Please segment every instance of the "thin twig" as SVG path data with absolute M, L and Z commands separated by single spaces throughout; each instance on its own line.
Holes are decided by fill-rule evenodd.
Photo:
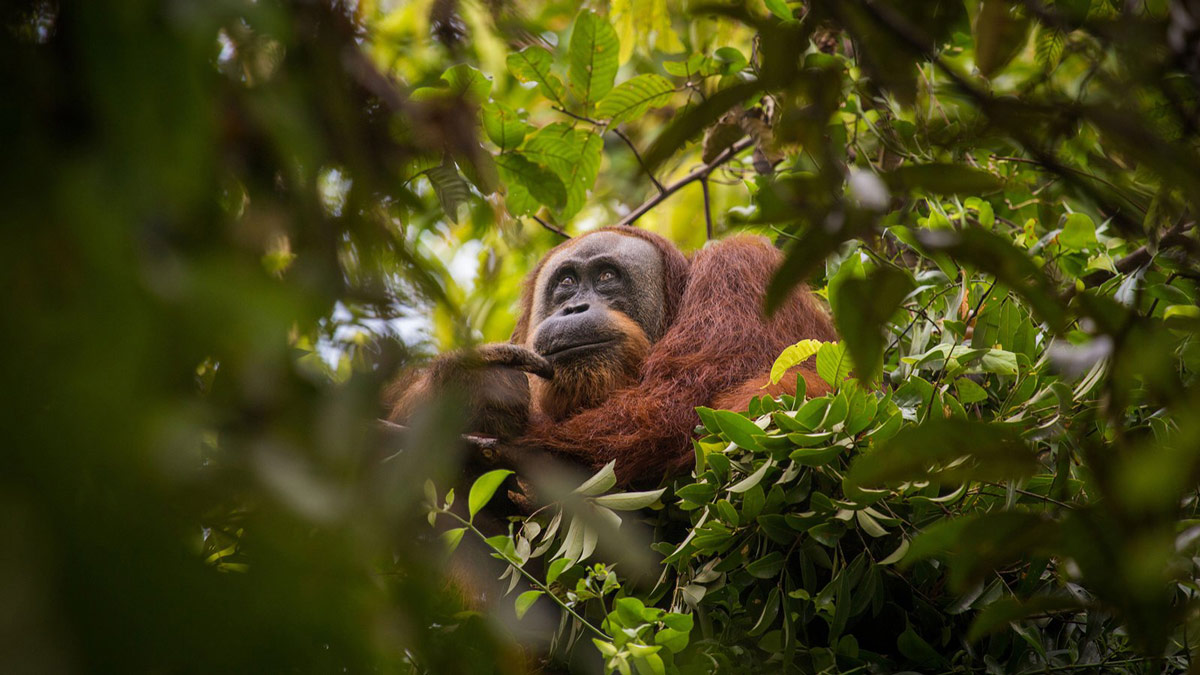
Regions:
M 572 237 L 561 229 L 543 220 L 535 214 L 530 214 L 530 217 L 538 223 L 544 228 L 564 238 L 569 239 Z
M 647 212 L 686 185 L 706 177 L 717 168 L 734 157 L 740 152 L 752 146 L 756 140 L 752 138 L 745 138 L 740 140 L 723 152 L 716 158 L 696 169 L 681 179 L 665 187 L 661 193 L 653 197 L 629 213 L 617 223 L 618 227 L 630 225 Z
M 638 150 L 631 140 L 618 128 L 612 126 L 611 130 L 627 144 L 639 165 L 660 193 L 661 194 L 665 191 L 663 186 L 645 164 Z
M 710 203 L 710 197 L 707 177 L 699 179 L 703 191 L 704 207 L 706 226 L 706 238 L 711 241 L 714 236 L 714 231 Z

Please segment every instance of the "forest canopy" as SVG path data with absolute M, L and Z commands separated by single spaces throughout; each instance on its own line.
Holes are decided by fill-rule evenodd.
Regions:
M 7 462 L 0 474 L 1 671 L 8 672 L 638 672 L 958 673 L 1199 672 L 1200 458 L 1200 240 L 1200 5 L 1190 0 L 754 0 L 731 2 L 664 0 L 168 1 L 20 0 L 0 8 L 0 171 L 5 217 L 0 257 L 5 329 Z M 378 427 L 380 390 L 401 369 L 443 351 L 509 338 L 524 277 L 553 245 L 618 222 L 660 233 L 687 252 L 740 231 L 767 236 L 784 254 L 762 308 L 767 313 L 804 283 L 828 304 L 841 341 L 801 341 L 781 354 L 777 371 L 811 360 L 832 393 L 760 398 L 743 411 L 697 409 L 694 468 L 650 492 L 615 492 L 611 465 L 536 513 L 504 522 L 475 519 L 509 476 L 490 472 L 452 495 L 465 461 L 454 411 L 437 411 L 398 448 Z M 448 571 L 476 556 L 509 593 L 484 606 L 463 600 Z

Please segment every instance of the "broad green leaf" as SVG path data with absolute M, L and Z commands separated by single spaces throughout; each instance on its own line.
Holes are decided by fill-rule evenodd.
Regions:
M 857 376 L 864 382 L 873 382 L 881 371 L 884 346 L 884 328 L 903 300 L 915 286 L 910 273 L 891 267 L 879 267 L 863 279 L 853 277 L 845 279 L 832 291 L 837 297 L 835 305 L 834 318 L 844 345 L 858 368 Z
M 452 162 L 447 159 L 443 164 L 429 169 L 424 173 L 430 182 L 447 218 L 454 222 L 458 222 L 460 208 L 468 203 L 471 193 L 469 187 Z
M 510 72 L 518 81 L 526 83 L 533 82 L 538 84 L 538 88 L 542 95 L 561 106 L 565 106 L 565 88 L 560 78 L 551 71 L 553 57 L 549 51 L 542 47 L 533 45 L 511 54 L 507 58 L 507 66 Z
M 513 470 L 497 469 L 486 473 L 477 478 L 472 485 L 469 492 L 468 502 L 469 514 L 472 519 L 492 498 L 497 490 L 507 477 L 513 474 Z
M 794 17 L 791 10 L 788 6 L 786 0 L 764 0 L 765 7 L 774 15 L 780 19 L 786 21 L 793 21 Z
M 530 590 L 519 595 L 515 601 L 515 611 L 518 620 L 522 619 L 532 606 L 537 599 L 544 593 L 539 590 Z
M 914 538 L 901 567 L 907 569 L 920 560 L 935 556 L 946 555 L 950 563 L 949 585 L 958 592 L 963 592 L 977 581 L 993 574 L 1001 567 L 1016 561 L 1053 553 L 1062 540 L 1062 530 L 1058 522 L 1040 513 L 1012 510 L 970 515 L 941 521 L 929 527 Z
M 775 361 L 771 367 L 769 381 L 771 385 L 779 382 L 787 371 L 794 367 L 803 363 L 816 354 L 822 345 L 821 341 L 813 339 L 806 339 L 786 348 Z
M 1084 213 L 1072 213 L 1067 217 L 1062 229 L 1058 236 L 1058 240 L 1064 247 L 1075 250 L 1081 250 L 1095 247 L 1098 243 L 1096 235 L 1096 227 L 1094 221 Z
M 494 102 L 485 104 L 481 107 L 482 119 L 485 131 L 491 141 L 500 147 L 501 153 L 518 148 L 533 127 L 520 118 L 516 111 L 502 103 Z
M 574 490 L 575 493 L 585 496 L 590 496 L 603 494 L 613 487 L 616 483 L 616 478 L 614 469 L 616 460 L 612 460 L 603 467 L 586 481 Z
M 1061 29 L 1044 26 L 1039 26 L 1035 49 L 1035 61 L 1045 70 L 1052 70 L 1058 63 L 1065 47 L 1066 35 Z
M 924 639 L 914 631 L 910 624 L 897 638 L 897 649 L 905 658 L 928 667 L 944 668 L 949 665 L 945 658 Z
M 983 76 L 990 77 L 998 72 L 1018 54 L 1028 38 L 1029 28 L 1028 11 L 1019 5 L 1002 0 L 983 0 L 974 28 L 976 45 L 975 54 L 976 65 Z
M 573 564 L 572 561 L 562 558 L 552 561 L 546 572 L 546 583 L 551 584 L 555 582 L 561 574 Z
M 615 31 L 607 20 L 590 11 L 585 10 L 579 14 L 575 21 L 569 45 L 569 82 L 576 99 L 580 101 L 585 113 L 589 112 L 594 104 L 605 96 L 612 88 L 619 64 L 619 42 Z
M 743 448 L 750 450 L 761 450 L 762 446 L 759 439 L 765 436 L 765 432 L 753 422 L 742 415 L 731 411 L 717 410 L 713 413 L 724 434 L 733 442 Z
M 562 221 L 569 220 L 581 209 L 586 200 L 588 190 L 594 185 L 599 169 L 603 145 L 603 139 L 597 134 L 573 128 L 565 124 L 552 124 L 542 129 L 528 139 L 522 152 L 554 171 L 566 188 L 567 196 L 559 215 Z
M 667 0 L 612 0 L 609 15 L 619 38 L 620 46 L 620 63 L 627 62 L 636 49 L 648 55 L 652 48 L 665 53 L 675 53 L 683 51 L 684 47 L 672 26 L 671 20 L 672 14 Z
M 440 78 L 447 83 L 451 91 L 458 95 L 469 98 L 478 103 L 487 100 L 492 88 L 492 79 L 475 68 L 467 64 L 459 64 L 447 69 Z
M 958 399 L 964 404 L 970 404 L 986 400 L 988 397 L 987 392 L 975 382 L 965 377 L 961 377 L 956 380 L 954 384 Z
M 507 186 L 505 201 L 509 211 L 515 215 L 523 215 L 535 212 L 542 204 L 551 208 L 562 208 L 566 202 L 566 189 L 560 177 L 553 171 L 537 164 L 521 154 L 510 152 L 496 156 L 496 163 L 500 173 Z
M 451 553 L 455 551 L 462 539 L 466 530 L 465 526 L 448 530 L 441 535 L 441 539 L 447 548 L 447 551 Z
M 596 118 L 609 120 L 609 125 L 616 125 L 640 117 L 649 109 L 659 107 L 667 103 L 674 88 L 671 82 L 656 74 L 642 74 L 620 84 L 611 91 L 597 104 Z
M 679 653 L 686 649 L 689 642 L 690 631 L 683 631 L 670 628 L 666 628 L 656 633 L 654 638 L 655 643 L 663 646 L 672 653 Z
M 1066 595 L 1054 595 L 1052 596 L 1037 596 L 1023 601 L 1014 597 L 1001 598 L 983 608 L 976 616 L 970 627 L 967 640 L 975 641 L 991 633 L 1001 630 L 1013 622 L 1035 615 L 1044 615 L 1069 610 L 1082 610 L 1080 600 Z
M 597 497 L 593 500 L 597 505 L 620 511 L 636 510 L 647 507 L 655 503 L 662 495 L 666 488 L 657 490 L 641 492 L 635 492 L 605 495 Z
M 785 562 L 785 558 L 782 552 L 776 551 L 772 551 L 766 555 L 755 560 L 746 566 L 746 570 L 750 575 L 760 579 L 768 579 L 776 577 L 782 569 Z
M 822 344 L 817 354 L 816 369 L 819 376 L 836 389 L 848 377 L 852 367 L 851 360 L 844 345 L 837 342 Z

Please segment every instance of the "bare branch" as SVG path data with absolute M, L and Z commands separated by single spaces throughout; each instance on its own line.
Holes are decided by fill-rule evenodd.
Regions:
M 530 214 L 531 219 L 532 218 L 544 228 L 566 239 L 570 239 L 572 237 L 563 230 L 547 222 L 539 217 L 535 214 Z
M 704 206 L 706 225 L 706 232 L 707 240 L 712 240 L 714 235 L 714 230 L 711 212 L 710 197 L 707 177 L 699 179 L 703 192 Z
M 681 179 L 665 187 L 663 191 L 636 208 L 619 221 L 616 225 L 621 226 L 631 225 L 643 215 L 683 187 L 695 181 L 707 177 L 710 173 L 742 151 L 752 146 L 756 140 L 748 137 L 738 141 L 723 152 L 716 158 L 696 169 Z

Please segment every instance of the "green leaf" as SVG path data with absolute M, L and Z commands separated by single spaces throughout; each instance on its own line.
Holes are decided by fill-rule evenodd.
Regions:
M 750 575 L 760 579 L 770 579 L 776 577 L 782 569 L 785 562 L 785 558 L 782 552 L 776 551 L 772 551 L 766 555 L 750 563 L 745 569 Z
M 976 65 L 983 76 L 989 78 L 997 73 L 1018 54 L 1028 38 L 1029 26 L 1028 14 L 1024 9 L 1005 0 L 983 0 L 975 25 L 975 36 L 976 46 L 975 55 Z
M 1098 243 L 1095 223 L 1090 217 L 1082 213 L 1072 213 L 1067 217 L 1062 229 L 1058 236 L 1059 243 L 1068 249 L 1079 250 L 1094 248 Z
M 608 119 L 611 126 L 641 117 L 648 109 L 665 105 L 669 100 L 674 88 L 671 82 L 656 74 L 642 74 L 622 83 L 612 90 L 597 104 L 596 117 L 600 119 Z
M 614 468 L 616 460 L 612 460 L 603 467 L 586 481 L 574 490 L 574 493 L 586 496 L 600 495 L 606 492 L 616 484 L 616 480 Z
M 573 564 L 572 561 L 564 558 L 560 558 L 553 561 L 549 566 L 546 573 L 546 584 L 553 584 L 561 574 Z
M 742 415 L 731 411 L 717 410 L 713 413 L 724 435 L 740 447 L 749 450 L 762 450 L 763 448 L 759 440 L 766 435 L 764 430 Z
M 915 632 L 910 625 L 897 637 L 897 647 L 899 651 L 905 658 L 928 667 L 945 667 L 949 663 L 930 644 Z
M 446 159 L 444 163 L 429 169 L 424 173 L 430 182 L 447 218 L 457 223 L 459 215 L 460 207 L 465 206 L 471 195 L 469 187 L 451 160 Z
M 903 300 L 915 286 L 910 273 L 891 267 L 879 267 L 863 279 L 851 277 L 843 280 L 832 292 L 836 295 L 834 319 L 845 346 L 858 368 L 857 376 L 864 382 L 873 382 L 881 371 L 884 342 L 884 328 Z
M 763 610 L 754 626 L 747 634 L 754 636 L 761 635 L 773 625 L 778 615 L 781 602 L 780 591 L 778 586 L 774 586 L 769 593 L 766 602 L 763 603 Z
M 875 538 L 881 537 L 887 535 L 887 530 L 875 519 L 863 510 L 859 510 L 854 513 L 859 526 L 868 536 Z
M 590 11 L 585 10 L 578 15 L 573 28 L 568 51 L 569 57 L 569 82 L 577 100 L 581 102 L 586 114 L 597 101 L 602 99 L 612 88 L 619 65 L 619 42 L 615 31 L 607 20 Z
M 823 343 L 817 354 L 816 370 L 819 376 L 836 389 L 849 375 L 852 366 L 851 361 L 845 347 L 841 342 Z
M 562 181 L 556 173 L 537 164 L 520 154 L 510 152 L 496 156 L 496 163 L 500 173 L 507 186 L 505 201 L 509 211 L 515 215 L 522 215 L 535 212 L 542 205 L 558 209 L 566 204 L 566 190 Z
M 542 95 L 561 106 L 565 106 L 565 88 L 560 78 L 551 72 L 553 57 L 549 51 L 542 47 L 534 45 L 508 56 L 506 64 L 511 74 L 519 81 L 524 83 L 533 82 L 538 83 L 538 88 Z
M 774 15 L 780 19 L 786 21 L 793 21 L 794 17 L 791 10 L 788 6 L 786 0 L 764 0 L 765 7 Z
M 598 505 L 621 511 L 635 510 L 647 507 L 655 503 L 661 496 L 666 488 L 657 490 L 641 492 L 634 492 L 606 495 L 594 498 L 594 502 Z
M 958 398 L 964 405 L 986 400 L 988 396 L 987 392 L 975 382 L 967 378 L 963 377 L 957 379 L 954 384 Z
M 1064 50 L 1066 39 L 1066 33 L 1059 29 L 1040 25 L 1035 46 L 1035 62 L 1045 70 L 1052 70 L 1058 63 Z
M 665 628 L 655 634 L 654 639 L 655 643 L 661 645 L 672 653 L 676 654 L 681 652 L 688 646 L 690 631 L 683 631 L 670 628 Z
M 472 485 L 469 492 L 468 503 L 469 513 L 471 519 L 491 500 L 497 490 L 507 477 L 513 474 L 513 470 L 497 469 L 486 473 L 477 478 Z
M 765 461 L 761 467 L 752 474 L 736 484 L 728 488 L 731 493 L 743 493 L 753 488 L 759 484 L 765 476 L 768 470 L 774 466 L 773 461 Z
M 566 189 L 566 198 L 562 205 L 559 215 L 562 220 L 569 220 L 582 208 L 586 200 L 588 190 L 592 188 L 598 175 L 604 140 L 597 134 L 574 128 L 567 124 L 557 123 L 543 128 L 526 141 L 522 153 L 554 171 Z
M 456 94 L 473 100 L 477 102 L 482 102 L 487 100 L 492 88 L 492 79 L 475 68 L 467 64 L 459 64 L 447 69 L 440 78 L 449 85 L 449 89 Z
M 787 371 L 794 367 L 803 363 L 817 353 L 823 343 L 814 339 L 806 339 L 786 348 L 775 361 L 771 368 L 769 380 L 772 385 L 779 382 Z
M 974 583 L 992 575 L 1002 567 L 1017 561 L 1054 553 L 1063 540 L 1063 531 L 1058 522 L 1040 513 L 1012 510 L 972 515 L 941 521 L 929 527 L 915 537 L 901 567 L 910 568 L 918 561 L 937 555 L 945 555 L 950 564 L 949 585 L 958 592 L 964 592 Z
M 1082 606 L 1078 599 L 1064 595 L 1036 596 L 1024 601 L 1014 597 L 1001 598 L 983 608 L 972 623 L 967 636 L 968 641 L 975 641 L 989 634 L 1002 629 L 1010 623 L 1031 616 L 1059 612 L 1066 610 L 1080 610 Z
M 1004 184 L 1003 180 L 985 171 L 955 164 L 939 164 L 935 163 L 903 166 L 881 175 L 889 188 L 894 192 L 918 190 L 936 194 L 963 194 L 970 195 L 990 192 L 1000 189 Z
M 885 558 L 877 563 L 878 565 L 885 566 L 891 565 L 901 561 L 906 555 L 910 546 L 910 539 L 902 539 L 900 544 L 896 550 Z
M 452 553 L 458 546 L 462 539 L 467 528 L 461 527 L 448 530 L 442 534 L 440 538 L 446 546 L 448 552 Z
M 936 478 L 948 482 L 971 480 L 998 480 L 1029 475 L 1036 469 L 1037 461 L 1034 454 L 1021 439 L 1019 425 L 988 423 L 959 419 L 934 419 L 902 430 L 882 447 L 874 452 L 858 456 L 849 470 L 847 481 L 854 486 L 873 486 L 885 483 Z
M 508 150 L 513 150 L 519 146 L 533 127 L 520 118 L 516 111 L 502 103 L 496 102 L 484 104 L 481 108 L 482 118 L 485 131 L 491 141 L 499 147 L 502 153 Z
M 522 619 L 538 598 L 543 595 L 543 591 L 537 590 L 531 590 L 523 593 L 518 596 L 515 602 L 515 611 L 518 620 Z

